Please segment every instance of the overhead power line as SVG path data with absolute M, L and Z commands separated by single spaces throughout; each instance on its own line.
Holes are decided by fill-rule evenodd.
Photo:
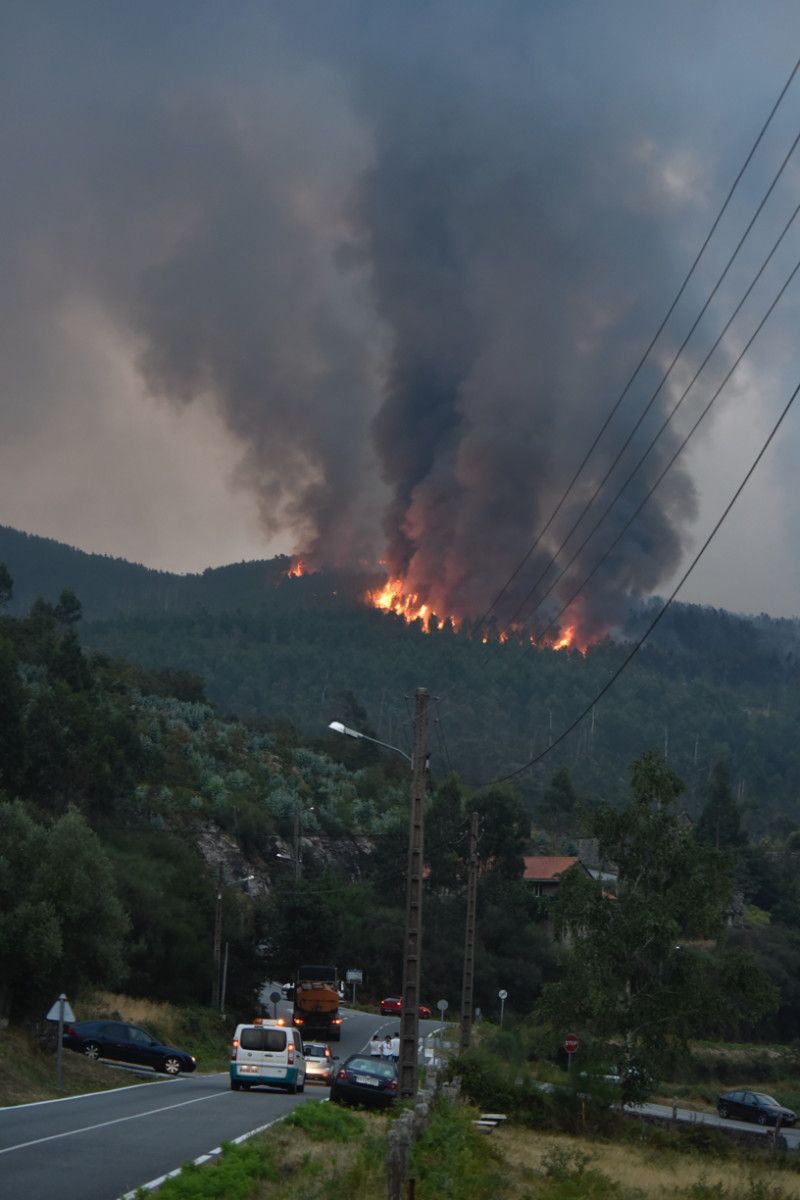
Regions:
M 653 484 L 617 535 L 576 590 L 539 634 L 537 640 L 541 639 L 553 627 L 612 552 L 649 500 L 710 410 L 715 401 L 746 354 L 750 346 L 800 268 L 800 259 L 798 261 L 764 317 L 722 381 L 702 410 L 700 414 Z
M 436 717 L 435 719 L 440 743 L 447 766 L 448 771 L 452 773 L 453 770 L 441 715 L 439 697 L 434 697 L 436 709 Z
M 575 532 L 586 517 L 660 394 L 678 360 L 720 288 L 740 250 L 778 182 L 800 140 L 800 133 L 798 133 L 751 219 L 745 229 L 719 277 L 653 393 L 616 455 L 568 531 L 529 590 L 525 598 L 515 611 L 507 624 L 511 624 L 545 578 Z M 667 423 L 659 431 L 658 437 Z
M 481 618 L 481 624 L 487 620 L 536 549 L 558 515 L 609 425 L 616 414 L 674 311 L 732 199 L 737 187 L 781 104 L 800 67 L 798 58 L 732 184 L 724 201 L 673 300 L 650 342 L 641 356 L 622 391 L 603 422 L 595 437 L 546 522 L 539 531 L 533 542 L 506 581 L 496 594 Z
M 753 462 L 698 552 L 667 599 L 642 635 L 635 643 L 620 665 L 605 684 L 580 713 L 553 741 L 549 746 L 518 768 L 492 780 L 482 786 L 489 786 L 505 782 L 521 774 L 541 761 L 567 737 L 591 711 L 593 706 L 607 693 L 629 664 L 660 621 L 706 551 L 755 471 L 793 405 L 800 390 L 799 383 L 792 393 Z
M 528 614 L 527 620 L 538 610 L 586 547 L 636 475 L 681 406 L 742 308 L 800 212 L 799 203 L 725 325 L 693 376 L 640 457 L 615 494 L 590 530 Z M 652 495 L 711 407 L 744 357 L 784 294 L 800 267 L 800 260 L 792 270 L 741 351 L 704 408 L 700 417 L 694 424 L 655 482 L 648 490 L 644 499 L 600 561 L 604 561 L 647 501 Z M 599 562 L 569 601 L 537 636 L 542 638 L 595 573 Z M 509 624 L 517 617 L 533 594 L 532 589 L 517 609 Z

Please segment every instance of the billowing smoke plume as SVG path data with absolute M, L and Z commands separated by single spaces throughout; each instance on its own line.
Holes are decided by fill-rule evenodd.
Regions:
M 692 39 L 680 33 L 668 4 L 653 28 L 634 3 L 621 6 L 618 20 L 598 6 L 467 2 L 376 6 L 343 2 L 255 11 L 251 5 L 104 6 L 19 6 L 6 48 L 15 197 L 2 214 L 9 239 L 2 307 L 46 327 L 64 305 L 89 302 L 111 315 L 151 392 L 179 405 L 200 401 L 214 405 L 242 446 L 240 481 L 257 493 L 266 534 L 291 528 L 297 551 L 316 565 L 365 566 L 381 559 L 404 586 L 442 615 L 480 616 L 542 526 L 668 304 L 744 142 L 735 130 L 696 132 L 698 110 L 731 115 L 700 69 L 686 82 L 686 54 L 716 42 L 719 21 L 714 6 L 693 15 Z M 677 469 L 596 576 L 583 606 L 585 622 L 608 625 L 625 593 L 645 594 L 667 579 L 679 562 L 696 501 L 690 478 Z M 496 612 L 501 621 L 511 615 L 591 493 L 658 376 L 654 365 L 636 386 L 570 501 Z M 550 607 L 569 594 L 637 504 L 675 444 L 667 437 L 628 492 L 596 546 L 593 542 L 558 585 Z M 771 75 L 754 88 L 761 113 L 776 91 Z M 668 389 L 636 442 L 644 445 L 665 408 Z M 2 387 L 12 401 L 10 346 Z

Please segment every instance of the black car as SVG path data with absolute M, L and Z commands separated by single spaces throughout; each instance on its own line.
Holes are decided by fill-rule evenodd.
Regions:
M 196 1067 L 196 1059 L 187 1053 L 163 1044 L 142 1028 L 122 1021 L 100 1020 L 74 1023 L 67 1026 L 63 1035 L 63 1045 L 67 1048 L 83 1054 L 91 1060 L 108 1059 L 138 1066 L 147 1066 L 170 1075 L 175 1076 L 182 1072 L 193 1072 Z
M 757 1122 L 762 1125 L 775 1125 L 779 1120 L 782 1126 L 794 1126 L 797 1120 L 797 1114 L 790 1109 L 784 1107 L 772 1097 L 763 1093 L 746 1090 L 727 1092 L 718 1098 L 717 1106 L 719 1114 L 723 1117 Z
M 398 1076 L 394 1062 L 384 1059 L 378 1060 L 367 1055 L 357 1054 L 349 1057 L 336 1072 L 331 1084 L 330 1101 L 342 1103 L 353 1103 L 378 1107 L 391 1105 L 398 1095 Z

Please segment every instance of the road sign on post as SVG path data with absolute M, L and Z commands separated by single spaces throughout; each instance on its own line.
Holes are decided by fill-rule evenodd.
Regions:
M 278 1011 L 277 1007 L 282 998 L 282 993 L 276 989 L 269 993 L 269 999 L 273 1005 L 273 1018 L 277 1020 Z
M 63 992 L 51 1007 L 45 1019 L 58 1022 L 56 1066 L 56 1084 L 57 1090 L 61 1091 L 62 1075 L 63 1037 L 64 1022 L 75 1022 L 75 1016 Z
M 502 1027 L 503 1023 L 504 1013 L 504 1003 L 507 998 L 508 994 L 506 989 L 500 989 L 498 993 L 501 1003 L 500 1026 Z
M 580 1043 L 579 1038 L 574 1034 L 570 1033 L 565 1038 L 563 1045 L 568 1057 L 568 1072 L 570 1072 L 572 1056 L 579 1049 Z
M 356 985 L 363 983 L 363 973 L 361 969 L 348 969 L 346 972 L 346 982 L 352 984 L 352 1003 L 355 1007 L 356 995 Z
M 437 1002 L 436 1006 L 440 1013 L 441 1019 L 444 1021 L 445 1017 L 444 1015 L 450 1005 L 446 999 L 441 999 Z

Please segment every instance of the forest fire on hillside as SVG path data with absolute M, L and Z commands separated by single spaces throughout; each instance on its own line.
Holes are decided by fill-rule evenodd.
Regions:
M 301 559 L 295 559 L 292 563 L 286 573 L 288 578 L 298 578 L 306 574 L 307 570 L 305 562 Z
M 392 612 L 402 617 L 409 623 L 419 620 L 425 633 L 429 633 L 432 627 L 442 629 L 449 618 L 454 628 L 458 628 L 459 622 L 455 617 L 441 618 L 434 614 L 428 605 L 421 602 L 417 594 L 404 592 L 402 580 L 390 577 L 382 588 L 368 591 L 366 595 L 366 601 L 373 606 L 386 612 Z
M 405 591 L 402 579 L 391 576 L 382 587 L 368 590 L 364 598 L 366 603 L 382 611 L 400 616 L 408 623 L 419 622 L 423 631 L 428 634 L 436 630 L 442 630 L 449 624 L 455 632 L 461 628 L 463 619 L 453 614 L 439 615 L 415 593 Z M 503 645 L 510 641 L 518 643 L 527 642 L 533 645 L 539 644 L 554 649 L 579 649 L 582 653 L 595 638 L 585 634 L 578 635 L 578 620 L 573 620 L 551 637 L 539 640 L 528 629 L 515 625 L 495 633 L 484 630 L 480 636 L 484 644 L 494 640 Z

